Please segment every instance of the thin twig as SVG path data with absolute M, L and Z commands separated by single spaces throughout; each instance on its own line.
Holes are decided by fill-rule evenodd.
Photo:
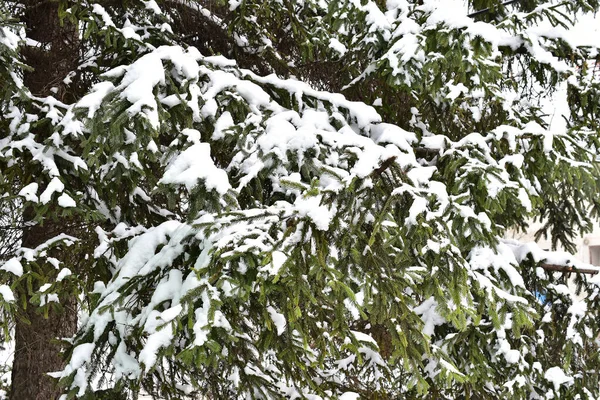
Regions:
M 490 10 L 490 8 L 484 8 L 486 9 L 479 10 L 473 13 L 466 15 L 471 18 L 476 17 L 483 14 L 488 13 Z M 505 6 L 520 2 L 522 0 L 509 0 L 511 1 L 507 1 L 501 4 L 503 6 Z

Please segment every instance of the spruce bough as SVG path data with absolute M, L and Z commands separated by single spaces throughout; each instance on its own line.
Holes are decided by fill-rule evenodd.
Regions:
M 22 8 L 9 1 L 0 19 L 0 207 L 22 207 L 37 225 L 65 219 L 79 224 L 37 247 L 16 249 L 2 265 L 0 293 L 6 333 L 25 307 L 38 307 L 42 314 L 60 307 L 65 293 L 79 298 L 85 314 L 67 352 L 66 369 L 52 373 L 64 389 L 64 398 L 97 399 L 96 389 L 133 397 L 143 391 L 160 398 L 336 398 L 599 398 L 599 278 L 576 273 L 581 299 L 568 291 L 565 275 L 541 269 L 543 263 L 579 266 L 572 257 L 504 239 L 509 229 L 526 229 L 528 221 L 541 220 L 554 245 L 574 250 L 573 237 L 589 230 L 597 215 L 598 83 L 588 69 L 598 49 L 576 45 L 570 32 L 576 13 L 597 10 L 597 1 L 525 1 L 505 6 L 499 1 L 472 1 L 473 10 L 458 11 L 442 1 L 404 1 L 267 2 L 232 0 L 210 3 L 186 1 L 60 2 L 58 19 L 80 28 L 80 66 L 60 82 L 71 96 L 34 96 L 23 82 L 28 42 L 18 22 Z M 550 131 L 536 94 L 566 86 L 570 111 L 564 131 Z

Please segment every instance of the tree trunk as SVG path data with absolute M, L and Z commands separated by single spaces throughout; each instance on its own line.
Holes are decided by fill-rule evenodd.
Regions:
M 64 311 L 60 312 L 50 309 L 48 318 L 44 318 L 35 305 L 30 304 L 21 313 L 28 321 L 17 318 L 15 329 L 15 347 L 10 394 L 10 400 L 52 400 L 58 397 L 59 391 L 54 380 L 47 375 L 48 372 L 60 370 L 64 367 L 60 346 L 54 339 L 73 336 L 77 328 L 77 299 L 72 296 L 60 298 Z M 67 22 L 61 23 L 58 16 L 58 1 L 23 0 L 25 9 L 24 18 L 28 37 L 39 42 L 38 46 L 28 46 L 23 51 L 26 62 L 34 70 L 24 73 L 24 83 L 34 95 L 44 97 L 51 94 L 60 100 L 67 101 L 68 92 L 63 80 L 69 72 L 76 68 L 78 56 L 78 42 L 77 27 Z M 34 248 L 60 233 L 68 233 L 69 229 L 64 225 L 70 225 L 75 221 L 46 220 L 43 225 L 32 226 L 23 232 L 22 247 Z M 24 221 L 32 221 L 34 211 L 27 209 L 23 217 Z M 44 140 L 45 132 L 34 132 L 39 143 Z M 52 266 L 48 265 L 46 271 L 51 275 L 56 273 Z M 26 289 L 22 289 L 22 295 L 27 296 Z M 52 213 L 51 209 L 47 215 Z
M 76 299 L 71 297 L 63 300 L 64 312 L 58 313 L 51 310 L 47 319 L 33 306 L 29 306 L 24 312 L 29 324 L 18 320 L 15 329 L 15 338 L 16 342 L 12 373 L 12 378 L 10 396 L 10 400 L 55 400 L 60 393 L 55 380 L 47 375 L 47 373 L 59 370 L 64 366 L 60 352 L 62 347 L 54 342 L 56 338 L 73 336 L 77 326 Z

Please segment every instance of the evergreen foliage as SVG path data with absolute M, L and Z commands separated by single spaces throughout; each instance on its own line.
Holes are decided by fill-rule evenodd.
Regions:
M 260 1 L 131 1 L 61 2 L 60 19 L 80 28 L 80 67 L 62 81 L 61 96 L 35 97 L 23 83 L 23 49 L 34 45 L 17 23 L 24 9 L 10 0 L 0 14 L 0 208 L 31 210 L 35 224 L 74 219 L 82 225 L 34 249 L 19 248 L 0 266 L 3 324 L 7 331 L 23 307 L 59 307 L 62 293 L 76 293 L 86 314 L 68 352 L 66 370 L 54 374 L 65 388 L 65 399 L 98 399 L 95 389 L 112 390 L 133 398 L 143 391 L 167 400 L 197 395 L 209 398 L 422 398 L 427 399 L 600 398 L 600 278 L 576 274 L 582 300 L 568 290 L 565 275 L 541 269 L 542 262 L 578 266 L 572 257 L 504 239 L 508 229 L 525 229 L 532 219 L 545 222 L 541 234 L 573 252 L 573 237 L 589 230 L 599 211 L 597 175 L 599 88 L 587 63 L 598 55 L 596 47 L 578 45 L 570 30 L 577 14 L 597 10 L 597 0 L 527 0 L 504 6 L 499 0 L 470 0 L 470 10 L 488 10 L 470 17 L 454 3 L 430 0 Z M 566 131 L 551 131 L 539 98 L 566 86 L 570 110 Z

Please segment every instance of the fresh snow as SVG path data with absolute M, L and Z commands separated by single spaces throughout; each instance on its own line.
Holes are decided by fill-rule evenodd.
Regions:
M 215 189 L 220 195 L 224 194 L 231 188 L 226 172 L 216 167 L 211 158 L 210 151 L 210 145 L 207 143 L 196 143 L 180 154 L 168 168 L 159 182 L 166 184 L 172 183 L 183 184 L 190 191 L 197 185 L 199 181 L 202 181 L 208 189 Z
M 552 367 L 547 370 L 544 374 L 544 378 L 549 381 L 553 384 L 555 390 L 559 390 L 560 386 L 565 384 L 568 385 L 573 382 L 573 378 L 566 375 L 564 371 L 559 367 Z
M 51 201 L 52 196 L 55 192 L 59 193 L 63 191 L 65 187 L 61 180 L 57 177 L 54 177 L 50 182 L 46 188 L 41 194 L 39 199 L 42 204 L 46 204 Z
M 0 270 L 3 270 L 9 272 L 18 277 L 22 276 L 23 274 L 23 267 L 21 263 L 18 258 L 11 258 L 0 266 Z
M 0 285 L 0 296 L 2 296 L 3 301 L 8 302 L 14 302 L 15 300 L 14 294 L 8 285 Z
M 67 368 L 54 376 L 72 376 L 77 395 L 83 395 L 97 369 L 89 363 L 100 347 L 94 343 L 107 333 L 113 356 L 107 365 L 115 379 L 139 380 L 154 368 L 162 374 L 162 349 L 198 349 L 216 357 L 216 365 L 234 356 L 228 352 L 240 343 L 253 359 L 229 371 L 236 390 L 242 373 L 260 377 L 291 397 L 317 398 L 291 385 L 278 359 L 280 348 L 296 352 L 307 367 L 318 364 L 321 349 L 295 325 L 295 317 L 316 318 L 310 296 L 344 293 L 342 311 L 349 320 L 360 321 L 362 307 L 369 307 L 385 285 L 363 279 L 376 277 L 387 283 L 399 275 L 404 285 L 382 309 L 395 313 L 398 305 L 406 307 L 397 318 L 411 317 L 411 326 L 395 319 L 385 320 L 406 346 L 422 333 L 424 371 L 431 379 L 469 376 L 472 365 L 460 365 L 461 334 L 470 330 L 487 338 L 480 351 L 508 375 L 502 387 L 512 390 L 530 385 L 538 372 L 558 391 L 580 379 L 576 372 L 530 362 L 529 344 L 511 334 L 520 314 L 535 317 L 532 300 L 539 294 L 527 291 L 523 268 L 529 261 L 596 269 L 565 253 L 542 250 L 538 245 L 501 239 L 502 224 L 479 200 L 526 215 L 539 205 L 540 183 L 522 174 L 529 148 L 541 144 L 541 156 L 585 170 L 591 166 L 566 157 L 581 143 L 569 142 L 567 125 L 552 121 L 549 129 L 536 122 L 523 123 L 516 113 L 532 111 L 535 105 L 518 102 L 518 93 L 482 85 L 476 73 L 470 81 L 448 80 L 430 100 L 456 112 L 472 113 L 474 122 L 485 121 L 485 96 L 495 96 L 507 113 L 506 123 L 483 132 L 465 131 L 452 139 L 428 125 L 415 107 L 401 127 L 384 122 L 378 110 L 386 106 L 379 98 L 372 106 L 314 88 L 306 83 L 272 75 L 260 76 L 221 56 L 205 58 L 197 49 L 178 46 L 143 47 L 147 28 L 115 20 L 97 3 L 90 8 L 100 25 L 140 47 L 138 60 L 105 72 L 88 94 L 71 106 L 52 98 L 35 99 L 56 130 L 46 143 L 38 143 L 30 130 L 32 120 L 11 103 L 10 139 L 0 138 L 0 151 L 28 154 L 43 169 L 44 179 L 19 188 L 20 200 L 75 209 L 94 204 L 107 221 L 95 229 L 97 246 L 90 261 L 108 264 L 113 276 L 109 283 L 94 282 L 94 293 L 100 295 L 99 305 L 85 319 Z M 377 57 L 356 79 L 355 83 L 376 73 L 379 65 L 389 65 L 390 78 L 411 89 L 424 78 L 433 60 L 444 55 L 426 51 L 423 40 L 431 31 L 463 34 L 464 63 L 471 72 L 484 65 L 493 72 L 503 48 L 522 49 L 559 76 L 575 72 L 572 66 L 549 51 L 548 41 L 559 39 L 573 46 L 579 42 L 568 30 L 552 27 L 547 22 L 518 28 L 512 23 L 493 25 L 467 17 L 459 1 L 426 1 L 411 8 L 405 0 L 388 0 L 385 11 L 372 1 L 349 1 L 350 6 L 364 17 L 365 37 L 346 42 L 344 25 L 323 44 L 341 59 L 362 47 Z M 130 126 L 122 131 L 122 142 L 94 172 L 107 179 L 116 171 L 126 178 L 145 172 L 149 162 L 158 166 L 158 186 L 139 181 L 124 194 L 125 203 L 116 206 L 91 189 L 90 193 L 74 192 L 63 164 L 73 167 L 69 172 L 92 170 L 95 155 L 79 158 L 69 143 L 92 138 L 86 119 L 101 119 L 106 104 L 118 101 L 126 105 L 125 119 L 139 116 L 150 126 L 151 138 Z M 360 377 L 375 382 L 399 372 L 384 360 L 369 328 L 347 329 L 339 354 L 328 354 L 318 379 L 340 381 L 355 371 L 367 371 Z M 549 284 L 544 288 L 565 301 L 568 324 L 563 336 L 575 346 L 583 346 L 591 332 L 580 329 L 590 314 L 589 300 L 598 295 L 599 274 L 588 280 L 593 294 L 578 300 L 565 284 Z M 78 240 L 61 234 L 34 249 L 23 248 L 0 268 L 14 276 L 23 276 L 23 263 L 43 259 L 59 270 L 62 261 L 48 256 L 49 248 Z M 170 145 L 158 139 L 167 112 L 174 112 L 184 107 L 195 127 L 168 131 Z M 39 287 L 41 305 L 60 300 L 52 290 L 73 272 L 63 267 L 53 282 Z M 311 293 L 298 305 L 288 292 L 317 278 L 323 293 Z M 350 224 L 365 224 L 365 241 L 360 248 L 345 248 Z M 331 321 L 316 320 L 326 346 L 339 346 Z M 138 225 L 124 215 L 140 204 L 156 224 Z M 383 180 L 393 185 L 378 205 L 364 206 Z M 377 266 L 374 240 L 390 239 L 384 266 Z M 263 350 L 254 346 L 268 325 L 273 328 L 275 345 Z M 0 43 L 15 50 L 20 38 L 2 27 Z M 295 251 L 301 251 L 312 269 L 297 274 Z M 225 21 L 196 3 L 194 8 L 218 27 Z M 437 161 L 461 159 L 449 179 Z M 257 299 L 264 324 L 256 323 L 246 306 Z M 478 57 L 469 42 L 479 39 L 492 47 Z M 9 285 L 0 285 L 0 294 L 5 302 L 16 301 Z M 237 33 L 237 44 L 251 53 L 250 38 Z M 177 206 L 153 204 L 166 191 Z M 536 344 L 544 341 L 543 328 L 526 338 Z M 551 323 L 554 317 L 548 304 L 539 324 Z M 146 10 L 161 15 L 157 2 L 145 1 Z M 336 393 L 343 400 L 359 399 L 358 392 Z M 219 153 L 224 143 L 234 149 L 230 157 Z M 229 0 L 229 10 L 237 10 L 243 2 Z M 548 275 L 539 267 L 535 277 L 545 281 Z M 497 157 L 497 144 L 502 142 L 506 155 Z M 378 39 L 389 45 L 373 52 Z M 502 314 L 500 322 L 488 320 L 495 313 Z M 410 386 L 416 377 L 406 368 Z M 515 13 L 517 21 L 529 17 L 523 13 Z M 273 42 L 264 37 L 263 46 L 270 48 Z M 323 305 L 324 316 L 335 305 Z M 418 149 L 429 154 L 417 158 Z M 200 131 L 206 121 L 212 128 Z M 569 148 L 560 154 L 560 144 Z

